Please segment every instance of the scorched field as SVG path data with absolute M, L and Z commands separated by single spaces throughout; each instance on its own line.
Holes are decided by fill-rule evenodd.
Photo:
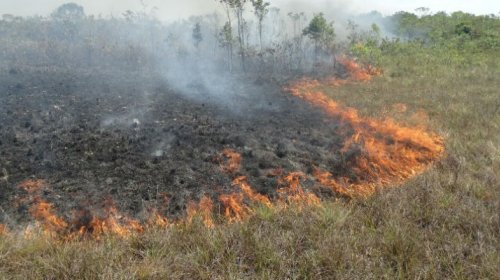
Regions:
M 384 39 L 378 26 L 345 37 L 333 35 L 334 25 L 327 22 L 322 14 L 316 14 L 291 41 L 278 41 L 263 48 L 262 40 L 243 42 L 244 27 L 229 41 L 232 30 L 211 23 L 211 17 L 165 26 L 148 17 L 117 19 L 71 18 L 60 21 L 56 12 L 49 18 L 3 18 L 0 22 L 1 59 L 0 76 L 0 279 L 319 279 L 444 279 L 497 279 L 499 258 L 500 82 L 498 16 L 430 15 L 414 18 L 428 33 L 403 33 L 405 14 L 382 18 L 393 35 Z M 63 6 L 60 16 L 65 16 L 76 7 Z M 440 30 L 439 19 L 454 28 Z M 223 33 L 209 40 L 213 28 Z M 180 36 L 189 27 L 189 41 Z

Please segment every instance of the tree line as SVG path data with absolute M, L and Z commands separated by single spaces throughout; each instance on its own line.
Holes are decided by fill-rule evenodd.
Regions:
M 312 16 L 300 11 L 285 14 L 265 0 L 213 0 L 220 3 L 223 13 L 215 13 L 166 24 L 157 19 L 152 8 L 146 7 L 142 12 L 126 11 L 119 17 L 99 17 L 86 15 L 83 7 L 74 3 L 67 3 L 57 8 L 50 16 L 18 17 L 6 14 L 0 19 L 0 42 L 3 46 L 0 52 L 0 61 L 4 66 L 21 65 L 34 67 L 42 65 L 58 67 L 116 67 L 121 69 L 142 70 L 187 61 L 209 64 L 221 71 L 244 73 L 300 73 L 333 67 L 336 55 L 351 54 L 368 63 L 376 64 L 381 53 L 391 45 L 410 42 L 419 44 L 424 47 L 443 46 L 466 49 L 472 51 L 485 49 L 498 50 L 500 46 L 500 21 L 498 16 L 492 15 L 479 16 L 460 12 L 449 14 L 442 12 L 432 14 L 425 8 L 418 8 L 415 13 L 399 12 L 388 17 L 376 12 L 351 17 L 347 22 L 335 22 L 321 11 Z M 338 28 L 342 28 L 342 36 L 337 35 Z

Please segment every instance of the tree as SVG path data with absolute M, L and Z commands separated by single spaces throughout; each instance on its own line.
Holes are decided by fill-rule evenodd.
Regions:
M 58 7 L 51 15 L 54 20 L 69 21 L 81 20 L 85 18 L 84 8 L 81 6 L 75 3 L 67 3 Z
M 370 34 L 371 40 L 375 41 L 376 45 L 377 44 L 380 42 L 381 36 L 381 32 L 380 28 L 377 24 L 373 23 L 371 26 L 371 30 Z
M 51 15 L 53 22 L 53 31 L 56 36 L 63 38 L 67 40 L 73 41 L 80 37 L 78 35 L 82 28 L 81 21 L 85 19 L 85 15 L 83 7 L 77 4 L 73 3 L 67 3 L 58 7 Z
M 222 48 L 226 49 L 228 57 L 228 67 L 230 72 L 232 71 L 233 51 L 233 41 L 234 41 L 232 33 L 232 28 L 230 22 L 226 22 L 226 23 L 221 30 L 218 35 L 218 40 Z
M 305 14 L 304 12 L 298 13 L 289 12 L 288 15 L 291 20 L 293 24 L 294 37 L 299 37 L 297 30 L 301 30 L 303 26 L 302 25 L 302 20 L 306 20 Z
M 349 40 L 349 44 L 353 45 L 361 41 L 361 35 L 358 31 L 358 29 L 359 25 L 357 24 L 352 20 L 348 20 L 347 27 L 348 33 L 349 33 L 347 37 Z
M 258 29 L 260 45 L 261 50 L 261 52 L 263 48 L 262 37 L 263 25 L 263 21 L 265 17 L 268 13 L 269 11 L 268 7 L 270 6 L 270 2 L 264 2 L 264 0 L 252 0 L 252 4 L 254 9 L 254 13 L 258 20 Z
M 232 10 L 236 16 L 237 20 L 238 34 L 238 41 L 240 50 L 239 54 L 241 58 L 242 67 L 244 70 L 246 69 L 245 64 L 245 47 L 244 49 L 245 43 L 244 39 L 245 37 L 245 21 L 243 16 L 245 4 L 250 0 L 216 0 L 225 6 L 227 12 L 228 18 L 228 22 L 231 26 L 231 19 L 229 14 L 229 10 Z
M 315 50 L 316 60 L 318 55 L 320 48 L 327 49 L 330 47 L 335 37 L 335 32 L 333 27 L 333 23 L 328 23 L 323 14 L 324 13 L 320 13 L 315 15 L 307 27 L 303 31 L 303 35 L 308 37 L 314 41 L 315 46 Z
M 419 30 L 419 18 L 414 14 L 402 11 L 395 13 L 392 17 L 395 23 L 396 29 L 396 34 L 400 36 L 405 36 L 409 39 L 415 39 Z
M 422 16 L 428 15 L 429 11 L 430 11 L 430 9 L 426 7 L 420 7 L 416 9 L 415 8 L 415 12 L 419 13 Z
M 198 49 L 199 45 L 203 40 L 203 36 L 201 32 L 201 27 L 200 23 L 196 23 L 194 29 L 193 27 L 192 35 L 193 41 L 196 48 Z

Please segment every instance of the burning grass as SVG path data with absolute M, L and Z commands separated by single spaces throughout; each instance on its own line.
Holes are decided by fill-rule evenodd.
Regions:
M 353 136 L 347 138 L 342 149 L 344 154 L 358 146 L 362 151 L 362 155 L 351 159 L 347 159 L 349 168 L 353 170 L 359 179 L 357 182 L 351 182 L 346 178 L 333 179 L 331 174 L 327 171 L 317 170 L 314 175 L 322 184 L 330 187 L 335 192 L 348 195 L 368 195 L 374 192 L 377 187 L 395 184 L 420 173 L 425 170 L 427 166 L 441 157 L 444 151 L 443 139 L 439 136 L 429 132 L 421 127 L 408 127 L 402 126 L 390 119 L 383 120 L 361 117 L 355 109 L 342 106 L 330 98 L 318 88 L 325 85 L 336 86 L 353 81 L 367 81 L 380 72 L 370 67 L 365 70 L 355 63 L 344 58 L 341 61 L 351 74 L 350 80 L 337 80 L 333 78 L 323 82 L 311 79 L 303 79 L 291 85 L 285 89 L 292 95 L 302 99 L 325 112 L 330 116 L 340 119 L 344 131 L 353 130 Z
M 198 216 L 207 228 L 214 227 L 219 216 L 225 221 L 231 223 L 242 221 L 254 216 L 258 207 L 285 209 L 292 205 L 301 207 L 321 204 L 320 198 L 314 193 L 303 188 L 302 181 L 309 177 L 314 178 L 319 185 L 340 196 L 349 197 L 366 197 L 374 193 L 377 188 L 399 184 L 404 180 L 421 173 L 431 164 L 440 158 L 444 152 L 443 139 L 421 127 L 405 127 L 388 118 L 383 120 L 361 117 L 355 109 L 342 106 L 327 96 L 320 88 L 325 86 L 332 87 L 371 80 L 375 76 L 382 72 L 370 66 L 363 67 L 345 57 L 338 60 L 350 74 L 347 80 L 333 78 L 318 80 L 304 78 L 291 84 L 285 88 L 286 92 L 309 103 L 324 112 L 327 116 L 340 120 L 341 132 L 345 141 L 340 152 L 345 158 L 345 166 L 355 174 L 355 180 L 342 176 L 336 176 L 331 171 L 315 168 L 310 175 L 298 170 L 287 173 L 276 169 L 267 176 L 277 177 L 276 196 L 271 197 L 258 193 L 248 182 L 246 177 L 238 175 L 242 162 L 242 155 L 234 149 L 225 148 L 217 159 L 222 172 L 233 177 L 231 192 L 218 194 L 216 203 L 210 196 L 203 196 L 198 203 L 192 201 L 188 203 L 185 217 L 171 221 L 156 209 L 152 209 L 147 217 L 141 221 L 120 213 L 111 199 L 107 201 L 101 215 L 88 210 L 75 211 L 70 217 L 58 216 L 53 204 L 42 199 L 41 190 L 49 188 L 43 180 L 27 180 L 20 183 L 17 188 L 24 190 L 26 196 L 19 200 L 20 204 L 30 205 L 29 212 L 45 235 L 66 241 L 91 237 L 97 239 L 107 235 L 126 237 L 141 233 L 152 228 L 163 228 L 184 224 L 191 224 Z M 361 151 L 353 157 L 345 156 L 352 150 Z M 2 226 L 0 233 L 6 233 L 6 228 Z
M 413 62 L 408 54 L 388 58 L 384 76 L 371 83 L 357 83 L 325 90 L 324 94 L 363 111 L 362 115 L 376 116 L 386 107 L 404 103 L 404 111 L 412 112 L 424 108 L 430 117 L 431 125 L 446 131 L 446 154 L 433 168 L 412 180 L 405 181 L 404 188 L 395 188 L 375 194 L 365 199 L 323 201 L 320 206 L 287 207 L 285 211 L 267 207 L 253 207 L 253 214 L 243 223 L 221 224 L 213 214 L 217 207 L 213 200 L 204 199 L 206 212 L 193 202 L 190 223 L 152 228 L 124 239 L 112 235 L 104 236 L 98 241 L 92 238 L 76 242 L 58 242 L 33 233 L 29 239 L 20 238 L 13 229 L 0 237 L 0 275 L 6 278 L 29 279 L 156 279 L 160 278 L 195 279 L 300 279 L 304 278 L 363 279 L 498 279 L 500 274 L 498 267 L 499 199 L 498 184 L 499 156 L 498 109 L 499 67 L 497 54 L 490 54 L 487 61 L 478 60 L 476 66 L 452 67 L 434 53 L 423 53 Z M 350 185 L 320 169 L 312 173 L 327 186 L 336 184 L 336 193 L 346 192 Z M 23 182 L 26 193 L 49 187 L 41 180 Z M 173 221 L 166 220 L 152 210 L 153 224 L 172 225 Z M 216 226 L 208 229 L 201 213 L 207 213 Z M 240 186 L 245 180 L 240 178 L 231 190 L 244 194 Z M 269 174 L 282 178 L 288 175 L 276 168 Z M 298 174 L 288 178 L 297 183 L 302 175 Z M 388 172 L 391 178 L 397 181 L 398 175 Z M 398 72 L 397 79 L 391 78 L 394 72 Z M 374 92 L 367 99 L 367 91 Z M 238 174 L 227 174 L 237 179 Z
M 364 68 L 353 61 L 344 57 L 339 60 L 351 75 L 347 81 L 334 78 L 327 79 L 323 81 L 305 78 L 290 85 L 286 90 L 292 95 L 302 99 L 323 111 L 330 116 L 340 119 L 344 131 L 353 130 L 352 137 L 347 137 L 342 150 L 344 154 L 355 148 L 360 148 L 362 152 L 360 156 L 347 160 L 348 168 L 352 169 L 360 180 L 352 182 L 346 177 L 334 178 L 330 172 L 317 169 L 313 173 L 315 178 L 323 185 L 327 186 L 337 193 L 350 196 L 362 195 L 366 196 L 371 194 L 379 187 L 396 184 L 420 173 L 426 169 L 428 165 L 440 158 L 444 151 L 443 139 L 439 136 L 429 132 L 421 127 L 405 127 L 390 119 L 375 119 L 359 116 L 357 110 L 343 106 L 331 99 L 323 92 L 319 88 L 326 85 L 335 87 L 352 82 L 365 82 L 380 74 L 381 70 L 368 66 Z

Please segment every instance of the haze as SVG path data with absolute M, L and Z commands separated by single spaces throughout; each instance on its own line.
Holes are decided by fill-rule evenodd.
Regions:
M 76 0 L 72 1 L 64 0 L 1 0 L 0 5 L 0 14 L 11 14 L 23 16 L 40 15 L 44 16 L 49 14 L 60 5 L 69 2 L 74 2 L 83 6 L 87 14 L 110 16 L 108 15 L 119 16 L 126 10 L 141 11 L 145 6 L 148 11 L 153 7 L 157 7 L 156 15 L 163 20 L 173 20 L 188 17 L 192 15 L 205 14 L 215 11 L 220 5 L 214 0 L 185 0 L 181 1 L 171 0 L 143 0 L 144 5 L 138 0 Z M 399 11 L 407 11 L 414 12 L 416 8 L 423 7 L 430 8 L 430 12 L 447 11 L 445 12 L 462 11 L 475 14 L 500 14 L 500 1 L 494 0 L 471 1 L 465 0 L 451 0 L 439 1 L 427 0 L 411 1 L 389 0 L 375 0 L 371 1 L 357 0 L 348 1 L 344 0 L 308 0 L 271 0 L 272 5 L 279 7 L 286 11 L 298 11 L 317 12 L 327 10 L 332 11 L 354 13 L 362 13 L 377 10 L 387 15 Z

